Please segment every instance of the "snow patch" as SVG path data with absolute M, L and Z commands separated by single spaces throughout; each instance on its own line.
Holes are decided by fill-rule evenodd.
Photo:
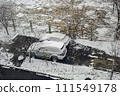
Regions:
M 97 49 L 105 51 L 106 53 L 110 55 L 114 55 L 113 51 L 114 49 L 115 47 L 117 52 L 118 52 L 118 56 L 120 57 L 120 48 L 119 44 L 120 46 L 120 41 L 114 42 L 98 41 L 92 41 L 81 39 L 76 39 L 75 42 L 83 45 L 92 47 L 93 48 L 97 48 Z
M 18 58 L 18 60 L 23 60 L 24 58 L 21 54 Z
M 23 13 L 19 13 L 15 16 L 19 17 L 23 17 L 25 15 Z

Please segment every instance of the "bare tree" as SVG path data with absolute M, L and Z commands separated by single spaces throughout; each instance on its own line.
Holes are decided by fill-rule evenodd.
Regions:
M 120 45 L 119 47 L 120 42 L 118 41 L 113 41 L 115 42 L 111 42 L 111 48 L 112 62 L 112 66 L 111 71 L 110 80 L 112 80 L 113 74 L 116 68 L 116 67 L 120 66 L 118 63 L 117 65 L 117 61 L 116 63 L 118 57 L 120 54 Z
M 117 26 L 116 30 L 115 39 L 120 39 L 120 0 L 113 0 L 114 5 L 112 6 L 116 6 L 118 19 L 117 20 Z M 114 9 L 114 8 L 113 7 L 113 9 Z
M 8 36 L 9 34 L 8 29 L 9 21 L 12 21 L 14 16 L 13 5 L 11 2 L 5 2 L 1 0 L 0 0 L 1 4 L 0 2 L 0 21 L 1 23 L 5 29 L 7 33 Z

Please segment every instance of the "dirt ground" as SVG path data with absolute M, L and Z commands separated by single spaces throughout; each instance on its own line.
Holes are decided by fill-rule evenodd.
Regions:
M 52 78 L 43 76 L 37 75 L 33 72 L 30 72 L 22 70 L 19 70 L 15 69 L 17 70 L 4 68 L 0 66 L 0 80 L 54 80 Z
M 15 66 L 20 66 L 25 59 L 27 55 L 27 50 L 29 47 L 33 42 L 37 42 L 39 40 L 37 39 L 32 37 L 28 37 L 19 35 L 13 39 L 13 43 L 8 45 L 7 44 L 7 49 L 9 49 L 8 53 L 9 52 L 14 54 L 14 56 L 15 57 L 11 58 L 11 60 Z M 18 58 L 21 54 L 24 58 L 22 60 L 18 60 Z

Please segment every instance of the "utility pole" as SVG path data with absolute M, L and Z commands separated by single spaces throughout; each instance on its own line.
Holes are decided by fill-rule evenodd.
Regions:
M 53 33 L 51 31 L 51 25 L 49 21 L 48 25 L 49 29 L 49 33 Z
M 30 24 L 31 32 L 33 32 L 32 23 L 31 19 L 30 22 L 29 20 Z
M 14 19 L 12 19 L 13 27 L 15 32 L 16 32 L 16 28 Z
M 93 25 L 91 23 L 91 41 L 93 41 Z
M 32 23 L 31 19 L 29 22 L 30 22 L 31 34 L 33 32 Z M 29 62 L 31 62 L 31 55 L 32 55 L 30 51 L 29 53 Z M 31 38 L 30 40 L 30 44 L 32 42 Z

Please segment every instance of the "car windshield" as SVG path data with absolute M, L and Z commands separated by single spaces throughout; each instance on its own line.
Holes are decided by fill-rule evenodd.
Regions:
M 50 37 L 49 40 L 52 41 L 61 41 L 61 39 L 59 38 L 54 37 Z
M 58 48 L 50 47 L 48 49 L 47 47 L 48 51 L 55 52 L 60 52 L 60 50 Z

